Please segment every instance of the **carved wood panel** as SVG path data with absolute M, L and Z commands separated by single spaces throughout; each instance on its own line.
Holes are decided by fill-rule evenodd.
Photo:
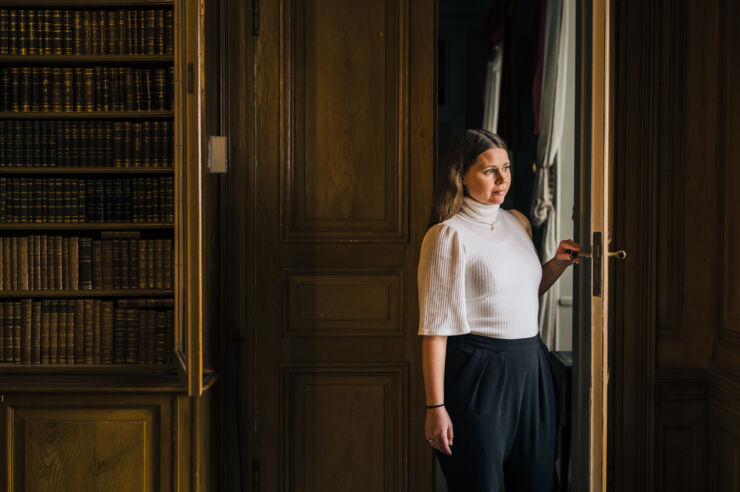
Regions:
M 371 2 L 348 2 L 341 0 L 286 0 L 284 4 L 285 21 L 282 57 L 284 87 L 282 95 L 283 104 L 281 169 L 283 186 L 283 235 L 286 239 L 311 241 L 322 240 L 401 240 L 407 237 L 407 207 L 404 190 L 408 171 L 406 156 L 408 33 L 407 0 Z
M 694 397 L 674 394 L 673 397 L 664 397 L 658 406 L 658 420 L 656 446 L 656 482 L 658 491 L 673 492 L 702 490 L 707 481 L 706 472 L 707 435 L 706 422 L 706 400 L 699 396 Z
M 5 403 L 0 411 L 3 458 L 0 462 L 7 474 L 0 473 L 0 478 L 7 490 L 20 491 L 116 491 L 133 492 L 169 490 L 170 482 L 168 459 L 171 449 L 169 399 L 161 396 L 144 397 L 136 396 L 55 395 L 5 394 Z
M 392 364 L 367 364 L 354 366 L 341 365 L 287 366 L 283 367 L 283 437 L 280 441 L 284 451 L 283 491 L 368 490 L 393 492 L 406 490 L 403 459 L 406 443 L 405 412 L 406 372 L 404 367 Z
M 286 335 L 339 335 L 346 336 L 401 335 L 401 322 L 400 317 L 402 302 L 401 295 L 402 275 L 400 271 L 378 271 L 343 269 L 339 270 L 305 271 L 286 271 L 284 277 L 284 288 L 286 292 L 283 311 L 286 315 L 287 325 L 285 329 Z

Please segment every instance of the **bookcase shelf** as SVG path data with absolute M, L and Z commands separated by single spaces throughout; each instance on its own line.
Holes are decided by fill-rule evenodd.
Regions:
M 100 298 L 104 298 L 157 297 L 171 297 L 175 294 L 173 289 L 88 289 L 84 290 L 34 290 L 12 291 L 0 291 L 0 299 L 5 298 Z
M 114 64 L 118 65 L 125 64 L 147 65 L 172 64 L 174 60 L 173 55 L 142 55 L 110 54 L 108 55 L 0 55 L 0 65 L 39 64 L 56 64 L 71 65 L 94 64 Z
M 7 374 L 28 374 L 41 373 L 72 374 L 89 373 L 100 374 L 102 373 L 154 375 L 175 375 L 177 369 L 175 365 L 171 364 L 30 364 L 0 363 L 0 371 Z
M 1 162 L 25 165 L 0 168 L 0 186 L 6 220 L 19 217 L 53 220 L 62 206 L 84 207 L 77 197 L 83 196 L 93 210 L 71 216 L 178 219 L 173 222 L 0 222 L 2 288 L 0 295 L 0 387 L 52 389 L 56 386 L 98 392 L 101 380 L 107 388 L 182 391 L 190 359 L 180 354 L 183 344 L 182 297 L 182 267 L 173 260 L 182 256 L 184 201 L 174 202 L 175 187 L 184 168 L 184 158 L 176 151 L 182 140 L 182 79 L 174 74 L 183 68 L 182 11 L 173 0 L 0 0 L 0 10 L 24 28 L 0 33 L 0 50 L 0 69 L 4 92 L 0 90 L 0 128 L 6 137 L 0 144 Z M 90 269 L 94 286 L 132 285 L 164 286 L 169 288 L 68 289 L 82 283 L 84 264 Z M 78 330 L 83 328 L 87 362 L 90 341 L 96 363 L 55 364 L 55 350 L 60 360 L 78 360 Z M 114 167 L 126 163 L 162 164 L 168 167 Z M 114 210 L 120 187 L 124 202 L 121 216 Z M 45 286 L 68 287 L 60 290 L 9 290 Z M 34 199 L 38 210 L 21 213 Z M 37 355 L 40 323 L 41 365 Z M 44 270 L 44 259 L 53 263 L 53 269 Z M 60 163 L 46 168 L 27 164 Z M 115 352 L 105 356 L 108 342 Z M 74 187 L 79 180 L 91 188 Z M 36 37 L 27 34 L 37 28 Z
M 165 230 L 174 228 L 174 223 L 9 223 L 5 224 L 0 224 L 0 231 L 17 230 L 69 230 L 73 231 L 86 230 L 137 230 L 141 229 L 154 230 L 160 229 Z
M 58 174 L 63 175 L 68 174 L 72 175 L 85 174 L 147 174 L 168 175 L 173 174 L 174 169 L 170 167 L 151 168 L 137 167 L 124 168 L 103 166 L 97 167 L 70 167 L 62 166 L 40 167 L 6 167 L 0 166 L 0 175 L 11 174 Z
M 69 7 L 94 8 L 125 7 L 138 7 L 173 6 L 174 0 L 5 0 L 0 2 L 0 8 L 25 8 L 48 7 L 58 8 Z
M 12 112 L 6 111 L 0 113 L 0 119 L 170 119 L 174 117 L 174 111 L 103 111 L 81 112 Z

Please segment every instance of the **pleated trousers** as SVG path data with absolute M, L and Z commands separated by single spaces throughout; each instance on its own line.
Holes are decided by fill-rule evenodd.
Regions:
M 557 478 L 555 470 L 558 409 L 553 379 L 547 349 L 538 336 L 522 339 L 500 339 L 469 334 L 448 337 L 444 381 L 446 407 L 452 422 L 454 435 L 451 457 L 436 450 L 437 456 L 450 492 L 498 492 L 503 478 L 506 492 L 552 492 L 557 486 Z

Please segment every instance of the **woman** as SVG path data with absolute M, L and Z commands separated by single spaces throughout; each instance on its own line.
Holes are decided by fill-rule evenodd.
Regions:
M 435 225 L 428 230 L 422 245 L 418 273 L 423 365 L 426 400 L 425 434 L 430 445 L 435 449 L 450 492 L 498 491 L 503 476 L 507 491 L 552 491 L 556 486 L 555 466 L 557 419 L 557 404 L 547 352 L 538 335 L 538 297 L 547 291 L 568 266 L 580 261 L 570 253 L 581 249 L 572 239 L 560 242 L 555 258 L 541 266 L 531 235 L 531 227 L 527 218 L 516 210 L 507 211 L 500 208 L 512 181 L 507 147 L 499 136 L 484 130 L 466 130 L 455 138 L 445 158 L 446 169 L 435 204 Z

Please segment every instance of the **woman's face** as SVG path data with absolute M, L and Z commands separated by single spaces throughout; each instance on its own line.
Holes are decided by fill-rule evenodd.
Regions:
M 475 162 L 466 172 L 463 177 L 463 183 L 466 187 L 467 194 L 472 198 L 482 203 L 499 204 L 503 202 L 511 183 L 510 164 L 507 151 L 501 148 L 491 148 L 480 154 Z

